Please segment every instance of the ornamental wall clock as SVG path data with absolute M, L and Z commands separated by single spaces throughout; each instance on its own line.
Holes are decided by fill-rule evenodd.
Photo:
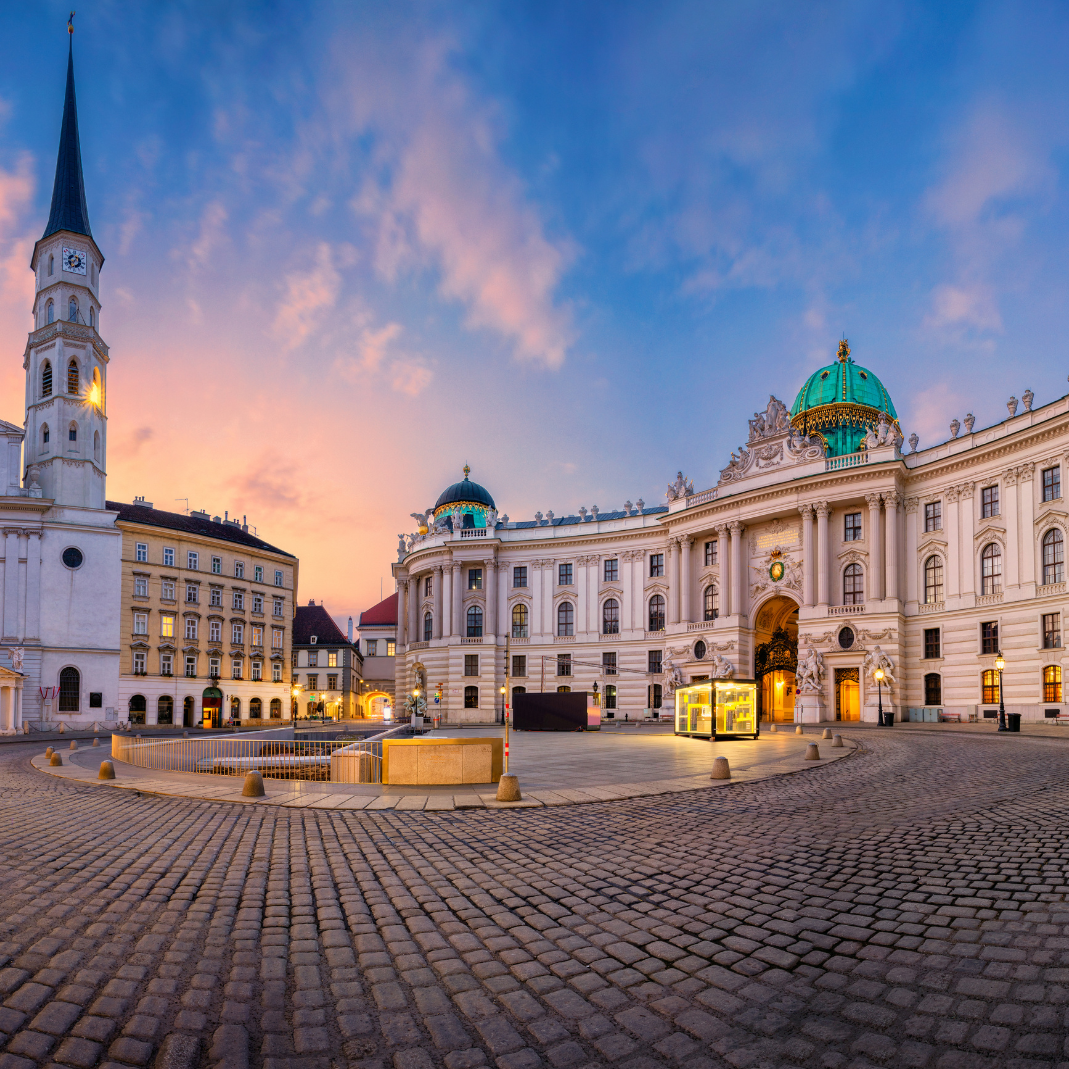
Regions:
M 62 263 L 65 271 L 86 275 L 87 256 L 85 250 L 73 248 L 62 247 Z

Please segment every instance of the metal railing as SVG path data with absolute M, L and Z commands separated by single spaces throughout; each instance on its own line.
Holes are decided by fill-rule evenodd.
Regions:
M 319 740 L 295 739 L 293 728 L 259 731 L 252 735 L 235 735 L 181 739 L 137 739 L 116 734 L 112 736 L 112 755 L 114 759 L 148 770 L 242 777 L 252 771 L 259 771 L 265 778 L 276 779 L 348 783 L 380 783 L 382 773 L 382 738 L 408 728 L 401 726 L 360 741 L 352 741 L 351 736 Z

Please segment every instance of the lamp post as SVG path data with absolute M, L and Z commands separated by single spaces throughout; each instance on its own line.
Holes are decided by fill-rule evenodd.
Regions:
M 886 726 L 882 706 L 882 681 L 885 674 L 883 668 L 877 668 L 874 673 L 874 677 L 877 682 L 878 688 L 878 726 Z
M 1000 649 L 996 657 L 995 664 L 999 678 L 999 705 L 998 726 L 997 730 L 1001 732 L 1008 731 L 1008 727 L 1006 719 L 1003 692 L 1003 670 L 1006 663 Z
M 291 709 L 291 719 L 295 720 L 298 719 L 298 709 L 297 702 L 301 689 L 300 685 L 294 684 L 291 689 L 292 700 Z
M 504 723 L 505 709 L 505 703 L 506 687 L 503 685 L 498 689 L 501 696 L 501 711 L 502 723 Z

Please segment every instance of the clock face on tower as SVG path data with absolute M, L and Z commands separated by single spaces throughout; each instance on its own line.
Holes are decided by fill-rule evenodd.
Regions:
M 87 271 L 87 256 L 85 250 L 64 247 L 62 250 L 62 262 L 64 270 L 74 273 L 85 275 Z

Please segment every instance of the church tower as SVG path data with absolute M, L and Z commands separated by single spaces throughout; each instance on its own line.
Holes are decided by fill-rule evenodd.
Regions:
M 82 172 L 71 37 L 63 114 L 50 216 L 42 238 L 35 245 L 30 266 L 35 273 L 34 328 L 29 336 L 23 362 L 26 373 L 26 434 L 24 452 L 24 486 L 61 506 L 105 509 L 108 349 L 100 336 L 100 273 L 104 259 L 91 233 Z

